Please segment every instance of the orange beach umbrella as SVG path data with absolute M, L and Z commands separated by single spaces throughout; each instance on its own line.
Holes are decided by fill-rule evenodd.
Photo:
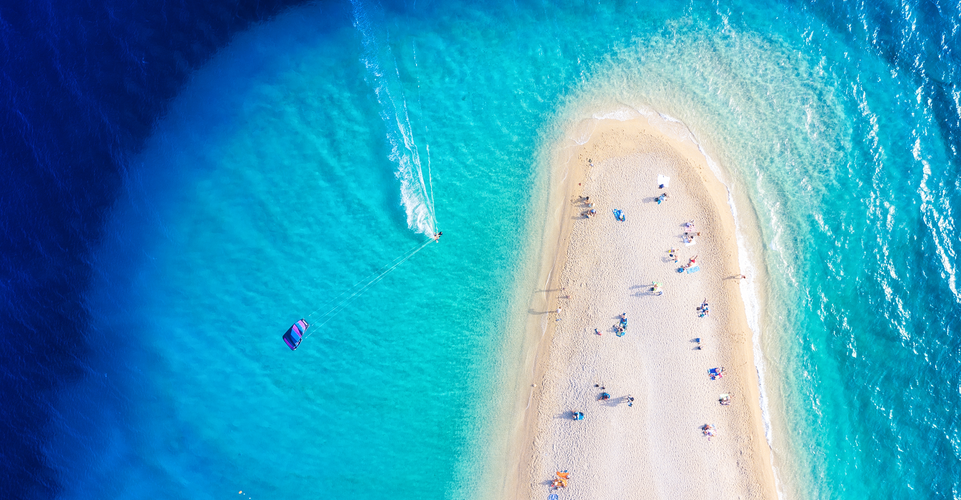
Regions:
M 569 473 L 565 471 L 566 472 L 556 472 L 557 477 L 559 478 L 555 480 L 561 487 L 567 487 L 567 483 L 569 479 Z

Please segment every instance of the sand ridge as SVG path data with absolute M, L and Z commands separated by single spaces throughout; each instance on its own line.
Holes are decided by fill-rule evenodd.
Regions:
M 557 491 L 561 498 L 776 498 L 770 452 L 763 434 L 751 340 L 741 299 L 733 218 L 726 204 L 726 189 L 713 175 L 694 145 L 666 134 L 643 118 L 627 122 L 599 121 L 587 144 L 576 146 L 564 168 L 572 170 L 563 216 L 558 265 L 550 280 L 548 306 L 533 312 L 544 316 L 548 325 L 534 378 L 534 400 L 528 412 L 527 458 L 522 461 L 519 498 L 547 498 L 555 471 L 567 470 L 572 474 L 568 488 Z M 683 244 L 684 223 L 692 220 L 700 235 L 693 246 Z M 677 268 L 696 255 L 699 272 L 678 274 Z M 598 214 L 589 220 L 580 216 L 588 207 L 580 196 L 589 196 Z M 629 319 L 625 335 L 618 338 L 614 329 L 622 312 Z M 696 308 L 706 299 L 710 305 L 710 315 L 701 318 Z M 709 440 L 700 429 L 705 423 L 714 426 L 717 435 Z M 668 189 L 658 190 L 658 174 L 671 177 Z M 710 368 L 725 367 L 724 377 L 711 381 Z M 650 289 L 655 280 L 663 286 L 663 295 L 654 295 Z M 729 407 L 718 404 L 722 393 L 733 395 Z M 678 249 L 679 264 L 667 256 L 671 247 Z M 573 421 L 570 411 L 583 411 L 585 420 Z M 613 209 L 623 210 L 626 221 L 615 220 Z M 664 191 L 670 196 L 659 205 L 654 198 Z M 602 391 L 612 395 L 609 401 L 597 400 Z M 693 338 L 700 338 L 702 348 L 698 350 Z

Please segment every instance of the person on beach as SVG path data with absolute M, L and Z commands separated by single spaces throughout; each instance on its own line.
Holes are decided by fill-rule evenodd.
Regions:
M 594 332 L 595 334 L 600 336 L 601 335 L 602 335 L 600 331 L 596 328 L 595 327 Z
M 667 193 L 663 193 L 654 199 L 659 204 L 660 204 L 665 201 L 668 197 L 668 195 Z
M 702 431 L 702 435 L 707 436 L 709 441 L 710 441 L 711 436 L 712 438 L 715 434 L 715 430 L 712 426 L 708 424 L 705 424 L 701 427 Z
M 699 312 L 699 317 L 704 317 L 709 315 L 709 306 L 707 300 L 705 299 L 701 305 L 697 307 L 697 311 Z
M 673 263 L 678 263 L 678 260 L 677 249 L 676 249 L 672 247 L 669 251 L 669 258 L 673 259 Z

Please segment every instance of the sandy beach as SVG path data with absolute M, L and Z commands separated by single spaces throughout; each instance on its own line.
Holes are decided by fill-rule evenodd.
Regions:
M 568 471 L 569 485 L 556 491 L 560 498 L 599 499 L 662 498 L 777 498 L 769 446 L 765 439 L 751 339 L 742 301 L 734 221 L 727 203 L 727 193 L 692 142 L 680 140 L 641 119 L 627 121 L 604 120 L 593 122 L 589 140 L 582 145 L 561 145 L 555 173 L 555 202 L 563 204 L 555 228 L 549 228 L 543 269 L 550 269 L 545 295 L 531 312 L 538 318 L 530 323 L 540 338 L 533 370 L 533 384 L 517 447 L 520 454 L 516 498 L 547 499 L 556 471 Z M 695 257 L 696 272 L 677 272 Z M 666 188 L 658 189 L 658 175 L 671 178 Z M 693 245 L 685 242 L 685 232 L 696 234 Z M 723 376 L 711 378 L 713 368 L 723 368 Z M 722 394 L 730 395 L 730 405 L 719 404 Z M 597 215 L 584 217 L 592 202 Z M 709 305 L 706 316 L 698 309 L 706 300 Z M 625 220 L 616 220 L 613 210 L 621 210 Z M 572 412 L 583 412 L 584 420 L 574 420 Z M 669 196 L 659 204 L 655 198 L 664 192 Z M 619 334 L 622 313 L 627 327 Z M 676 248 L 678 263 L 668 253 Z

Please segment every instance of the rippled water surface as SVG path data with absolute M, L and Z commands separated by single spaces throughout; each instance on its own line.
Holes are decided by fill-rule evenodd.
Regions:
M 589 119 L 659 113 L 684 122 L 717 164 L 736 201 L 740 223 L 759 239 L 748 257 L 759 273 L 761 369 L 779 479 L 787 495 L 805 498 L 952 498 L 961 496 L 961 357 L 957 263 L 961 115 L 959 6 L 946 3 L 834 3 L 670 2 L 659 4 L 502 2 L 385 4 L 360 1 L 335 3 L 194 10 L 186 7 L 28 6 L 0 17 L 7 50 L 31 57 L 7 59 L 2 68 L 7 84 L 4 142 L 17 181 L 4 188 L 5 271 L 4 401 L 18 437 L 9 439 L 7 469 L 22 497 L 119 498 L 294 498 L 462 498 L 488 495 L 499 484 L 494 429 L 508 419 L 503 388 L 518 358 L 511 290 L 529 288 L 531 245 L 545 210 L 548 147 Z M 294 353 L 279 338 L 292 322 L 311 313 L 316 327 Z M 396 260 L 419 248 L 436 227 L 445 234 L 348 302 L 343 300 Z M 59 332 L 43 351 L 15 339 L 35 339 L 38 331 Z

